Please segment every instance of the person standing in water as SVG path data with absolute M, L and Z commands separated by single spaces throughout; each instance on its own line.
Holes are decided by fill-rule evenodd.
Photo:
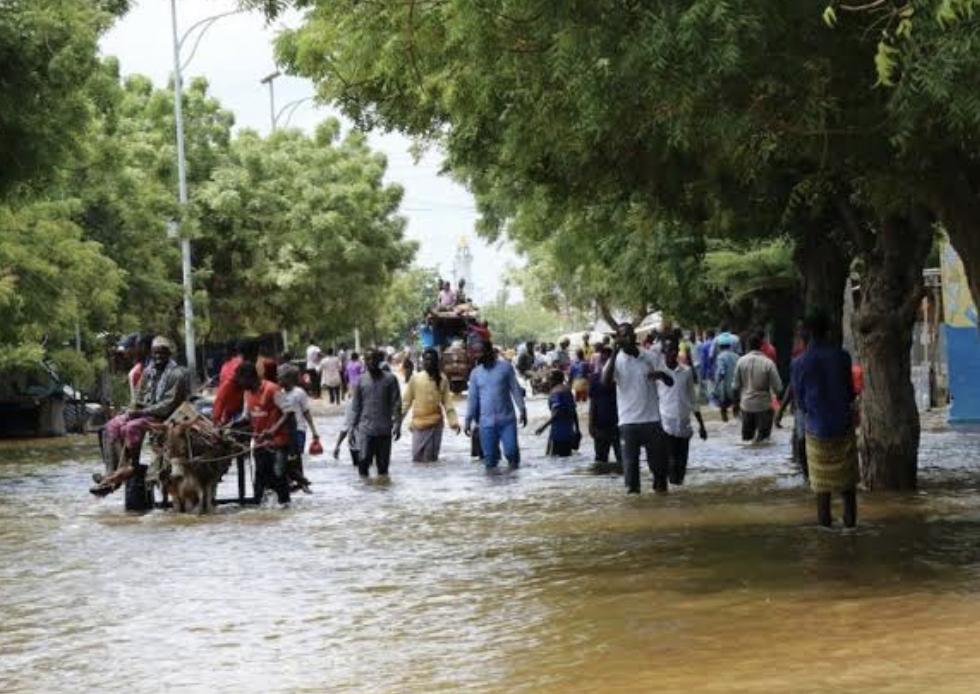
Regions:
M 757 333 L 749 338 L 749 352 L 738 360 L 735 370 L 733 388 L 738 397 L 742 414 L 742 441 L 764 442 L 770 438 L 774 420 L 773 399 L 781 394 L 783 386 L 775 364 L 762 350 L 763 340 L 761 334 Z
M 617 464 L 622 465 L 622 454 L 618 421 L 618 414 L 615 385 L 605 386 L 602 382 L 602 371 L 606 364 L 612 357 L 612 348 L 604 344 L 598 351 L 599 355 L 598 367 L 591 377 L 589 404 L 589 432 L 594 444 L 595 463 L 608 463 L 611 448 Z
M 456 434 L 460 434 L 460 427 L 449 387 L 448 379 L 441 373 L 438 351 L 434 348 L 429 348 L 424 351 L 422 358 L 422 370 L 413 375 L 407 385 L 402 404 L 402 418 L 411 410 L 413 416 L 411 425 L 413 462 L 437 462 L 439 457 L 443 435 L 444 425 L 447 420 L 450 427 Z
M 564 373 L 559 370 L 554 370 L 550 377 L 551 390 L 549 394 L 549 408 L 551 416 L 543 425 L 535 431 L 538 436 L 550 427 L 549 439 L 547 449 L 547 454 L 555 457 L 569 457 L 577 447 L 576 443 L 581 437 L 575 401 L 571 390 L 565 382 Z
M 372 462 L 376 464 L 378 476 L 387 476 L 391 457 L 392 442 L 401 438 L 401 398 L 398 380 L 393 374 L 382 369 L 386 356 L 381 350 L 372 350 L 367 357 L 367 371 L 361 374 L 353 391 L 351 410 L 350 427 L 356 429 L 356 439 L 360 448 L 358 460 L 359 475 L 367 478 Z
M 694 432 L 690 422 L 692 413 L 698 423 L 700 439 L 706 440 L 707 433 L 697 401 L 697 388 L 694 377 L 694 368 L 679 362 L 679 345 L 675 337 L 664 341 L 664 352 L 665 372 L 672 376 L 674 383 L 670 388 L 662 382 L 657 383 L 662 424 L 665 433 L 668 463 L 668 481 L 674 485 L 682 485 L 685 477 L 689 454 L 689 444 Z
M 490 340 L 478 340 L 475 345 L 478 365 L 470 373 L 465 434 L 470 437 L 473 424 L 478 423 L 480 441 L 485 467 L 489 470 L 495 469 L 499 464 L 501 444 L 511 469 L 517 469 L 521 463 L 517 432 L 518 419 L 515 413 L 515 407 L 519 412 L 521 427 L 527 426 L 527 416 L 523 391 L 517 382 L 516 372 L 511 364 L 497 356 Z
M 629 494 L 640 494 L 640 478 L 639 461 L 641 448 L 646 449 L 647 463 L 654 478 L 654 491 L 661 493 L 667 492 L 667 455 L 665 435 L 662 427 L 657 386 L 658 381 L 669 387 L 673 386 L 673 378 L 663 370 L 663 360 L 658 350 L 640 350 L 632 324 L 623 322 L 617 327 L 615 352 L 603 369 L 602 383 L 608 387 L 615 383 L 619 425 L 624 461 L 625 483 Z
M 343 384 L 343 364 L 341 358 L 334 354 L 333 348 L 328 348 L 319 365 L 322 387 L 327 388 L 330 404 L 340 404 L 342 397 L 341 389 Z
M 844 507 L 844 525 L 853 528 L 857 519 L 856 490 L 859 474 L 853 407 L 855 394 L 852 377 L 851 355 L 828 339 L 829 321 L 826 313 L 819 309 L 812 309 L 804 320 L 804 326 L 810 336 L 810 342 L 806 350 L 798 359 L 798 368 L 794 370 L 793 390 L 805 420 L 806 455 L 811 487 L 816 494 L 818 522 L 823 526 L 831 526 L 831 495 L 838 492 L 842 495 Z

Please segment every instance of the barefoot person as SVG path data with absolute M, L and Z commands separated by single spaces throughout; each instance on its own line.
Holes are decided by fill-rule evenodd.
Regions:
M 657 350 L 640 350 L 632 324 L 623 322 L 617 327 L 615 351 L 603 370 L 602 383 L 608 387 L 614 383 L 616 387 L 618 417 L 624 462 L 624 475 L 628 493 L 637 494 L 641 492 L 639 462 L 641 448 L 646 449 L 647 463 L 654 478 L 654 490 L 662 493 L 667 491 L 667 449 L 661 421 L 657 381 L 673 387 L 673 378 L 663 370 L 663 359 Z
M 105 428 L 105 443 L 119 468 L 101 480 L 90 491 L 100 497 L 111 493 L 132 476 L 138 463 L 138 454 L 144 436 L 154 425 L 164 422 L 187 398 L 186 371 L 172 359 L 173 343 L 166 337 L 159 336 L 153 339 L 151 347 L 151 362 L 141 375 L 137 394 L 130 408 L 109 421 Z M 122 460 L 118 460 L 120 444 L 122 448 Z
M 857 517 L 856 490 L 858 479 L 858 458 L 852 411 L 855 396 L 851 371 L 852 365 L 850 355 L 828 339 L 829 320 L 823 311 L 814 309 L 805 317 L 804 326 L 810 335 L 810 342 L 806 351 L 799 358 L 793 389 L 805 420 L 806 453 L 811 487 L 816 494 L 818 521 L 823 526 L 831 526 L 831 493 L 841 493 L 844 504 L 844 525 L 854 527 Z
M 422 370 L 413 374 L 407 385 L 402 403 L 402 419 L 410 410 L 412 414 L 411 430 L 413 462 L 436 462 L 439 457 L 443 435 L 444 425 L 448 419 L 449 426 L 457 435 L 461 432 L 447 378 L 441 373 L 438 351 L 432 347 L 424 351 L 422 359 Z

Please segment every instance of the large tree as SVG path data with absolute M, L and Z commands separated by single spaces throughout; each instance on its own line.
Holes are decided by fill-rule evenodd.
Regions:
M 890 320 L 860 320 L 859 359 L 870 364 L 892 359 L 899 368 L 869 375 L 865 431 L 867 480 L 877 486 L 902 488 L 914 485 L 918 421 L 905 358 L 898 359 L 915 316 L 906 309 L 921 292 L 921 269 L 933 230 L 920 213 L 928 188 L 913 183 L 934 178 L 930 163 L 901 153 L 892 130 L 890 93 L 875 86 L 876 41 L 858 24 L 829 29 L 812 3 L 716 0 L 637 2 L 618 0 L 539 0 L 535 2 L 333 2 L 305 0 L 305 24 L 279 39 L 279 57 L 290 68 L 316 80 L 320 93 L 365 127 L 396 128 L 416 137 L 438 139 L 447 151 L 448 165 L 476 191 L 489 227 L 520 219 L 524 208 L 541 203 L 566 211 L 562 223 L 615 218 L 622 210 L 639 223 L 608 224 L 594 236 L 594 246 L 619 242 L 625 256 L 659 233 L 735 237 L 758 232 L 795 238 L 806 294 L 834 302 L 830 308 L 839 315 L 843 280 L 853 252 L 871 299 L 865 306 Z M 875 419 L 887 409 L 912 434 L 893 445 L 876 445 L 887 432 Z M 885 259 L 898 255 L 908 262 L 901 270 Z
M 208 331 L 214 339 L 281 329 L 329 337 L 374 324 L 382 303 L 380 299 L 395 272 L 410 265 L 418 245 L 404 238 L 405 220 L 397 214 L 403 189 L 384 182 L 385 157 L 371 151 L 363 135 L 354 131 L 341 138 L 339 122 L 332 119 L 321 124 L 311 138 L 298 130 L 277 131 L 266 140 L 247 130 L 232 141 L 228 158 L 214 169 L 209 180 L 198 188 L 194 198 L 194 212 L 199 236 L 195 245 L 206 297 Z
M 919 162 L 925 174 L 921 175 L 915 192 L 943 224 L 955 249 L 963 260 L 974 301 L 980 307 L 980 183 L 980 2 L 976 0 L 919 0 L 914 3 L 841 3 L 830 6 L 828 21 L 841 27 L 857 26 L 877 37 L 879 49 L 875 57 L 879 88 L 888 96 L 887 134 L 892 137 L 898 158 Z

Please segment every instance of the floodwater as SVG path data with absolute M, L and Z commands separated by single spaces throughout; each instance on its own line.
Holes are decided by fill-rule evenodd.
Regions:
M 99 457 L 92 445 L 0 449 L 0 691 L 5 694 L 117 692 L 374 693 L 758 692 L 977 693 L 980 679 L 980 435 L 942 431 L 923 434 L 922 490 L 912 496 L 862 495 L 858 529 L 816 529 L 811 497 L 787 460 L 787 430 L 779 431 L 773 445 L 746 448 L 736 443 L 737 426 L 709 423 L 709 442 L 693 442 L 688 484 L 666 496 L 653 496 L 647 476 L 641 497 L 627 497 L 620 477 L 592 474 L 588 454 L 562 461 L 543 458 L 544 440 L 523 432 L 524 465 L 518 472 L 488 475 L 469 459 L 464 440 L 449 434 L 443 463 L 411 465 L 406 439 L 397 445 L 390 483 L 360 481 L 346 458 L 307 462 L 315 494 L 298 497 L 289 510 L 223 507 L 213 517 L 183 517 L 159 511 L 143 516 L 125 514 L 119 493 L 100 502 L 86 492 Z M 335 415 L 318 420 L 329 451 L 341 419 Z M 221 491 L 234 494 L 233 471 Z

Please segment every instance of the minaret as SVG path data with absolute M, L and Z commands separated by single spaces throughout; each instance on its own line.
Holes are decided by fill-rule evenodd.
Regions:
M 473 280 L 472 266 L 473 258 L 466 238 L 464 234 L 461 238 L 453 263 L 453 276 L 454 290 L 460 279 L 466 280 L 466 293 L 468 297 L 474 297 L 476 290 Z

